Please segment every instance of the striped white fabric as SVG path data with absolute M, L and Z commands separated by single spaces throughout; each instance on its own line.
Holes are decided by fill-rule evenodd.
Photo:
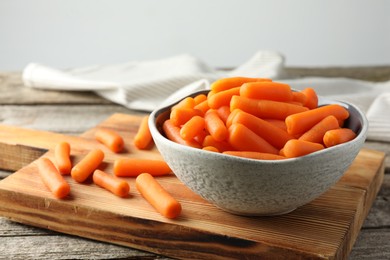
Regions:
M 286 82 L 298 90 L 307 87 L 313 87 L 319 95 L 353 103 L 365 112 L 370 124 L 368 135 L 367 139 L 381 141 L 390 141 L 390 82 L 375 83 L 343 78 L 315 78 L 311 77 L 296 79 L 284 79 L 284 57 L 279 53 L 272 51 L 259 51 L 245 63 L 231 71 L 221 71 L 211 68 L 201 61 L 189 55 L 182 55 L 161 60 L 128 62 L 122 64 L 100 65 L 64 70 L 59 70 L 35 63 L 30 64 L 23 70 L 23 79 L 26 86 L 35 88 L 80 91 L 90 90 L 107 99 L 135 110 L 151 111 L 157 107 L 169 104 L 190 93 L 195 91 L 209 88 L 210 82 L 222 77 L 239 76 L 271 78 Z

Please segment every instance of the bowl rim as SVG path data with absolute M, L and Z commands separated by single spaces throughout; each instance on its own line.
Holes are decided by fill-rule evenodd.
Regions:
M 273 160 L 253 159 L 209 151 L 180 144 L 170 140 L 163 135 L 158 129 L 156 125 L 156 121 L 158 116 L 170 110 L 175 105 L 185 98 L 189 97 L 193 97 L 199 94 L 206 94 L 211 90 L 198 90 L 178 99 L 170 104 L 156 108 L 149 116 L 148 124 L 153 138 L 159 138 L 160 140 L 168 145 L 178 148 L 194 152 L 205 153 L 209 156 L 221 159 L 231 160 L 239 162 L 257 163 L 274 164 L 286 164 L 315 157 L 328 152 L 348 146 L 352 145 L 352 144 L 365 141 L 369 125 L 368 120 L 363 112 L 355 105 L 349 102 L 326 98 L 326 97 L 319 96 L 319 105 L 338 104 L 344 107 L 350 111 L 351 109 L 357 112 L 360 117 L 362 122 L 358 134 L 353 140 L 334 146 L 302 156 L 293 158 L 289 158 L 278 160 Z

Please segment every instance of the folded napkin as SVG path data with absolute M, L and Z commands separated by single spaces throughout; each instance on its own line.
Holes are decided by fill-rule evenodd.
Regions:
M 352 103 L 358 106 L 367 115 L 370 125 L 367 139 L 390 142 L 390 116 L 388 112 L 390 108 L 390 81 L 378 83 L 342 78 L 330 78 L 308 77 L 296 79 L 284 79 L 284 57 L 280 53 L 272 51 L 259 51 L 245 63 L 233 70 L 227 71 L 214 69 L 191 55 L 181 55 L 165 59 L 146 61 L 134 61 L 120 64 L 100 65 L 63 70 L 52 68 L 41 64 L 33 63 L 27 65 L 23 72 L 23 79 L 25 86 L 35 88 L 77 91 L 92 91 L 109 100 L 135 110 L 151 111 L 157 107 L 166 105 L 192 92 L 199 90 L 209 89 L 210 83 L 219 78 L 236 76 L 257 77 L 269 78 L 290 84 L 292 88 L 299 90 L 308 87 L 312 87 L 322 96 Z

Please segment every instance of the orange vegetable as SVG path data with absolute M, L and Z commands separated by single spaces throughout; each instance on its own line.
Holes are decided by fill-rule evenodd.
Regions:
M 243 84 L 240 89 L 240 96 L 249 98 L 254 99 L 262 99 L 278 101 L 287 102 L 293 100 L 293 94 L 290 86 L 287 84 L 275 82 L 270 82 L 265 81 L 261 82 L 252 82 Z
M 336 104 L 329 105 L 323 106 L 317 108 L 288 116 L 285 120 L 287 127 L 287 132 L 292 135 L 299 134 L 306 132 L 316 124 L 326 117 L 330 115 L 334 116 L 340 120 L 344 120 L 349 117 L 349 113 L 347 109 L 346 109 L 340 105 Z
M 168 120 L 164 121 L 163 126 L 163 130 L 167 138 L 172 141 L 177 143 L 193 147 L 197 148 L 201 148 L 200 144 L 193 140 L 185 140 L 181 137 L 180 132 L 180 128 L 174 125 L 173 124 L 169 118 Z
M 150 146 L 150 145 L 153 141 L 150 131 L 148 123 L 149 116 L 146 116 L 142 118 L 142 119 L 137 132 L 133 140 L 134 145 L 139 149 L 145 149 Z
M 293 96 L 293 97 L 292 101 L 298 104 L 304 105 L 306 102 L 307 98 L 305 94 L 301 92 L 292 92 Z
M 286 159 L 286 157 L 280 155 L 267 153 L 254 152 L 248 151 L 225 151 L 224 154 L 241 157 L 253 159 L 266 160 L 277 160 Z
M 207 96 L 204 94 L 198 94 L 198 95 L 194 97 L 195 106 L 196 105 L 197 105 L 206 100 L 207 100 Z
M 222 106 L 228 106 L 230 105 L 230 101 L 232 97 L 232 96 L 241 94 L 240 93 L 240 88 L 242 87 L 237 87 L 218 92 L 208 98 L 208 104 L 210 108 L 215 109 L 216 109 Z
M 240 109 L 263 119 L 267 118 L 278 119 L 284 120 L 287 116 L 298 113 L 303 112 L 308 110 L 308 108 L 301 106 L 288 103 L 269 100 L 259 100 L 238 96 L 233 96 L 231 100 L 230 106 L 231 112 L 235 109 Z
M 80 183 L 85 181 L 93 172 L 100 165 L 104 158 L 104 154 L 100 149 L 96 149 L 91 151 L 79 162 L 73 167 L 71 171 L 71 175 L 73 179 Z
M 202 115 L 204 115 L 210 108 L 208 104 L 208 100 L 205 100 L 203 101 L 198 104 L 194 106 L 194 109 L 200 112 L 199 114 Z
M 60 142 L 55 146 L 54 153 L 55 163 L 57 167 L 57 168 L 61 174 L 70 174 L 72 166 L 71 160 L 70 157 L 70 144 L 67 142 Z
M 308 109 L 313 109 L 318 107 L 318 98 L 317 94 L 313 88 L 306 88 L 301 91 L 301 92 L 306 95 L 306 101 L 304 104 L 304 106 L 310 108 Z
M 153 176 L 148 173 L 141 173 L 136 179 L 136 186 L 138 190 L 145 199 L 163 216 L 171 219 L 176 218 L 179 216 L 182 210 L 181 204 L 175 199 L 157 182 Z
M 202 145 L 204 147 L 213 147 L 217 148 L 218 151 L 221 152 L 228 150 L 232 150 L 234 149 L 226 140 L 222 141 L 216 141 L 211 135 L 207 135 L 204 139 Z
M 210 146 L 206 146 L 201 149 L 214 152 L 219 152 L 219 151 L 216 147 Z
M 219 116 L 222 120 L 225 124 L 225 126 L 228 119 L 231 112 L 230 111 L 230 107 L 228 106 L 222 106 L 217 109 L 218 116 Z
M 321 143 L 323 142 L 323 138 L 325 134 L 328 130 L 336 129 L 339 128 L 339 123 L 337 119 L 333 116 L 332 115 L 326 117 L 306 132 L 299 137 L 299 140 L 307 141 L 312 142 Z
M 266 121 L 271 124 L 272 124 L 277 127 L 285 131 L 286 132 L 287 132 L 287 128 L 286 124 L 284 120 L 274 119 L 263 119 Z
M 94 171 L 93 176 L 93 182 L 97 185 L 103 188 L 120 197 L 124 197 L 128 196 L 130 189 L 130 188 L 129 184 L 125 181 L 108 174 L 108 173 L 102 171 L 98 169 Z
M 195 106 L 195 102 L 194 98 L 190 97 L 187 97 L 185 98 L 172 107 L 172 111 L 174 109 L 179 109 L 177 108 L 184 109 L 182 108 L 186 109 L 193 108 Z
M 228 131 L 224 123 L 216 111 L 217 110 L 208 110 L 204 117 L 205 122 L 205 126 L 208 131 L 211 135 L 216 141 L 222 141 L 227 139 L 228 135 Z
M 108 129 L 98 129 L 95 133 L 95 137 L 99 142 L 103 144 L 107 147 L 112 151 L 116 153 L 117 153 L 121 152 L 124 148 L 124 141 L 123 139 L 116 131 Z
M 198 135 L 204 130 L 205 126 L 205 119 L 202 117 L 198 116 L 194 116 L 188 121 L 184 124 L 180 130 L 180 136 L 185 140 L 191 140 L 196 136 Z
M 45 185 L 52 193 L 55 197 L 61 199 L 61 198 L 65 198 L 70 192 L 70 187 L 69 185 L 64 178 L 59 172 L 51 160 L 45 157 L 42 157 L 37 161 L 38 169 L 40 175 L 42 180 Z
M 356 136 L 355 132 L 348 128 L 338 128 L 340 129 L 335 129 L 327 131 L 324 136 L 323 141 L 326 147 L 330 147 L 333 146 L 353 140 Z
M 252 151 L 265 153 L 278 154 L 279 150 L 274 147 L 262 138 L 245 126 L 239 123 L 235 123 L 237 124 L 232 124 L 229 128 L 229 136 L 228 140 L 229 144 L 237 150 L 242 151 Z
M 133 158 L 123 158 L 115 160 L 114 165 L 114 174 L 119 177 L 135 177 L 144 172 L 147 172 L 154 176 L 160 176 L 170 174 L 172 171 L 166 162 L 162 160 L 145 159 Z
M 197 115 L 201 116 L 201 111 L 197 109 L 191 108 L 176 108 L 171 110 L 170 117 L 171 122 L 176 126 L 180 126 L 184 124 L 193 117 Z
M 235 109 L 231 111 L 227 119 L 226 120 L 225 124 L 228 129 L 231 125 L 234 118 L 239 111 L 243 111 L 239 109 Z
M 251 114 L 247 113 L 243 111 L 238 111 L 232 121 L 232 123 L 240 123 L 248 128 L 256 134 L 261 137 L 274 147 L 280 149 L 284 146 L 286 142 L 292 138 L 287 132 L 281 129 L 266 121 Z
M 219 79 L 212 83 L 210 87 L 211 91 L 217 92 L 240 86 L 245 83 L 249 82 L 262 81 L 271 81 L 271 79 L 256 78 L 242 77 L 230 77 L 228 78 L 223 78 Z
M 310 142 L 294 139 L 288 141 L 285 145 L 283 149 L 283 153 L 286 157 L 290 158 L 303 156 L 320 150 L 324 149 L 324 146 L 322 144 Z

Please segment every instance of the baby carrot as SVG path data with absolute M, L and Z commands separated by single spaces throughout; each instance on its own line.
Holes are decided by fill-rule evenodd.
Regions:
M 229 128 L 229 134 L 228 141 L 236 150 L 245 151 L 250 151 L 261 152 L 265 153 L 278 154 L 279 150 L 274 147 L 262 138 L 245 126 L 239 123 L 235 123 L 237 124 L 232 124 Z
M 318 107 L 318 98 L 317 94 L 313 88 L 306 88 L 301 91 L 306 97 L 306 101 L 304 104 L 304 106 L 308 107 L 309 109 L 313 109 Z
M 201 116 L 201 111 L 193 108 L 176 108 L 171 110 L 170 117 L 171 122 L 176 126 L 180 126 L 184 124 L 193 117 L 197 115 Z
M 239 111 L 243 111 L 239 109 L 235 109 L 231 111 L 225 123 L 225 124 L 228 129 L 231 125 L 234 118 L 237 114 Z
M 134 145 L 139 149 L 145 149 L 148 147 L 149 147 L 153 140 L 152 138 L 148 124 L 148 122 L 149 116 L 144 116 L 142 119 L 137 132 L 133 140 Z
M 338 128 L 340 129 L 335 129 L 327 131 L 323 137 L 323 141 L 326 147 L 330 147 L 339 144 L 347 142 L 354 139 L 356 137 L 356 133 L 350 129 L 348 128 Z
M 328 130 L 336 129 L 339 128 L 339 124 L 337 119 L 333 116 L 332 115 L 326 117 L 307 131 L 301 135 L 298 139 L 300 140 L 312 142 L 321 143 L 323 142 L 323 138 L 325 134 Z
M 141 173 L 136 179 L 136 186 L 138 190 L 145 199 L 162 215 L 167 218 L 173 219 L 179 216 L 182 210 L 181 204 L 175 199 L 157 182 L 153 176 L 148 173 Z
M 226 122 L 231 112 L 230 111 L 230 107 L 228 106 L 222 106 L 217 109 L 217 112 L 219 116 L 226 125 Z
M 163 122 L 163 130 L 167 138 L 172 141 L 177 143 L 193 147 L 197 148 L 201 148 L 200 144 L 193 140 L 185 140 L 181 137 L 180 132 L 180 128 L 172 123 L 170 119 L 167 120 Z
M 240 91 L 240 96 L 255 99 L 263 99 L 286 102 L 293 100 L 293 94 L 290 86 L 287 84 L 275 82 L 270 82 L 265 81 L 261 82 L 253 82 L 245 83 L 241 86 Z
M 57 168 L 61 174 L 70 174 L 72 166 L 72 164 L 70 158 L 70 144 L 67 142 L 61 142 L 56 145 L 54 151 L 55 163 L 57 167 Z
M 225 140 L 221 141 L 216 141 L 211 135 L 207 135 L 204 139 L 202 143 L 202 146 L 205 147 L 215 147 L 218 151 L 222 152 L 227 150 L 231 150 L 235 149 Z
M 124 147 L 124 141 L 123 139 L 116 131 L 108 129 L 98 129 L 95 134 L 95 138 L 101 143 L 103 144 L 107 147 L 112 151 L 116 153 L 118 153 L 122 151 Z
M 59 172 L 55 166 L 49 158 L 43 157 L 44 158 L 40 158 L 37 162 L 40 175 L 43 182 L 56 198 L 61 198 L 59 199 L 66 197 L 70 192 L 70 187 L 69 185 L 64 178 Z
M 324 149 L 324 146 L 322 144 L 305 141 L 294 139 L 288 141 L 285 145 L 283 149 L 283 153 L 286 157 L 290 158 L 303 156 L 320 150 Z
M 208 97 L 204 94 L 198 94 L 198 95 L 194 97 L 194 99 L 195 105 L 196 105 L 206 100 L 207 98 Z
M 208 131 L 215 140 L 220 141 L 227 139 L 228 133 L 228 131 L 224 123 L 216 111 L 217 110 L 208 110 L 204 117 L 205 122 L 205 126 Z
M 241 157 L 253 159 L 266 160 L 277 160 L 286 159 L 286 157 L 280 155 L 267 153 L 254 152 L 250 151 L 225 151 L 224 154 Z
M 85 181 L 101 163 L 102 162 L 104 158 L 104 154 L 100 149 L 96 149 L 91 151 L 79 162 L 72 168 L 71 173 L 72 178 L 81 183 Z
M 337 104 L 330 104 L 306 111 L 288 116 L 285 120 L 287 127 L 287 132 L 292 135 L 299 134 L 306 132 L 316 124 L 326 117 L 330 115 L 334 116 L 339 120 L 344 120 L 349 117 L 349 113 L 347 109 Z
M 217 92 L 240 86 L 245 83 L 249 82 L 262 81 L 271 81 L 271 79 L 260 78 L 240 77 L 230 77 L 228 78 L 222 78 L 217 80 L 211 84 L 210 89 L 215 92 Z
M 166 175 L 172 172 L 172 171 L 166 162 L 162 160 L 145 159 L 133 158 L 125 158 L 115 160 L 114 165 L 114 174 L 119 177 L 135 177 L 144 172 L 147 172 L 154 176 L 159 176 Z
M 242 87 L 237 87 L 218 92 L 208 98 L 208 104 L 210 108 L 215 109 L 216 109 L 222 106 L 229 106 L 232 96 L 241 94 L 240 93 L 240 88 Z
M 208 104 L 208 100 L 207 99 L 203 101 L 198 104 L 197 103 L 194 107 L 195 110 L 200 111 L 200 114 L 203 115 L 207 112 L 210 108 Z
M 205 127 L 205 119 L 202 117 L 198 116 L 194 116 L 188 121 L 184 124 L 180 130 L 180 134 L 183 139 L 186 140 L 190 140 L 192 139 L 203 131 Z
M 306 102 L 307 98 L 305 94 L 301 92 L 292 92 L 293 96 L 293 97 L 292 101 L 298 104 L 304 105 Z
M 274 119 L 263 119 L 266 121 L 283 130 L 287 132 L 287 128 L 286 124 L 284 120 Z
M 207 146 L 202 148 L 204 150 L 215 152 L 219 152 L 219 150 L 215 147 L 211 146 Z
M 120 197 L 124 197 L 128 196 L 130 189 L 130 188 L 129 184 L 125 181 L 108 174 L 108 173 L 102 171 L 98 169 L 94 171 L 93 176 L 93 182 L 97 185 L 103 188 Z
M 247 113 L 243 111 L 239 111 L 233 119 L 231 123 L 239 123 L 244 125 L 256 134 L 264 139 L 269 143 L 276 148 L 281 149 L 285 144 L 289 140 L 293 138 L 285 131 L 262 119 L 251 114 Z
M 269 100 L 260 100 L 252 99 L 240 96 L 233 96 L 231 100 L 230 107 L 231 111 L 237 108 L 254 115 L 263 119 L 267 118 L 278 119 L 284 120 L 287 116 L 298 113 L 303 112 L 308 110 L 308 108 L 302 106 L 291 104 L 284 102 L 275 101 Z
M 172 109 L 181 108 L 193 108 L 195 106 L 195 102 L 194 98 L 190 97 L 187 97 L 185 98 L 178 103 L 172 107 Z

